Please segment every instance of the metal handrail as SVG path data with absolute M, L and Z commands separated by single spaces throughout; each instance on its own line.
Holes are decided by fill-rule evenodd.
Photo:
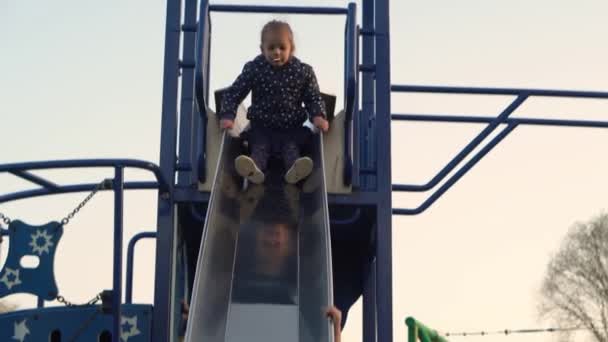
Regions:
M 156 232 L 149 231 L 151 232 L 141 232 L 137 234 L 132 237 L 128 244 L 127 250 L 126 271 L 126 279 L 125 304 L 132 304 L 133 282 L 134 255 L 134 250 L 135 246 L 141 239 L 146 238 L 156 238 L 157 236 Z
M 157 182 L 128 182 L 124 183 L 124 189 L 153 189 L 157 188 L 163 193 L 169 193 L 171 188 L 163 177 L 158 166 L 150 162 L 133 159 L 75 159 L 73 160 L 41 161 L 1 164 L 0 167 L 0 172 L 7 172 L 38 185 L 43 187 L 38 189 L 15 192 L 4 195 L 0 195 L 0 203 L 21 199 L 40 196 L 66 193 L 77 192 L 90 191 L 98 185 L 97 183 L 87 183 L 61 186 L 42 177 L 33 174 L 28 171 L 34 170 L 57 169 L 82 168 L 98 168 L 103 167 L 120 168 L 124 168 L 128 167 L 147 170 L 153 173 Z
M 7 195 L 0 195 L 0 203 L 10 202 L 11 201 L 42 196 L 64 194 L 78 192 L 84 192 L 91 191 L 100 184 L 96 183 L 84 183 L 82 184 L 61 186 L 57 188 L 51 189 L 44 188 L 44 189 L 27 190 L 18 192 L 11 193 Z M 124 190 L 135 190 L 158 189 L 160 184 L 156 182 L 124 182 Z M 99 191 L 110 190 L 112 189 L 102 189 Z
M 427 191 L 438 185 L 451 172 L 501 124 L 507 124 L 506 128 L 502 131 L 475 155 L 444 184 L 419 206 L 415 208 L 394 208 L 392 213 L 402 215 L 415 215 L 421 213 L 429 207 L 459 179 L 465 174 L 495 146 L 518 126 L 524 124 L 533 125 L 608 128 L 608 121 L 519 118 L 510 118 L 509 115 L 515 111 L 528 97 L 562 97 L 608 99 L 608 92 L 535 89 L 501 88 L 457 87 L 434 86 L 392 85 L 391 92 L 407 92 L 455 94 L 495 95 L 518 96 L 498 117 L 482 117 L 451 115 L 434 115 L 392 114 L 391 119 L 401 121 L 419 121 L 465 123 L 487 123 L 487 127 L 470 142 L 428 182 L 424 184 L 392 184 L 392 191 Z
M 391 92 L 404 92 L 411 93 L 415 92 L 424 93 L 461 94 L 494 95 L 519 95 L 523 93 L 529 94 L 529 96 L 550 97 L 566 97 L 589 98 L 608 98 L 608 92 L 586 91 L 575 91 L 563 90 L 541 89 L 511 88 L 493 88 L 471 87 L 430 86 L 408 85 L 391 85 Z
M 207 131 L 207 110 L 208 106 L 206 99 L 208 92 L 208 81 L 203 72 L 208 72 L 207 68 L 209 63 L 208 57 L 209 47 L 210 22 L 209 11 L 209 0 L 201 0 L 199 8 L 198 29 L 197 27 L 195 54 L 195 94 L 196 102 L 200 117 L 200 145 L 201 149 L 199 159 L 197 165 L 197 175 L 199 182 L 204 183 L 206 179 L 206 153 L 207 139 L 206 135 Z
M 436 122 L 461 123 L 490 123 L 496 118 L 489 116 L 440 115 L 418 114 L 392 114 L 391 117 L 393 121 L 413 121 Z M 585 127 L 592 128 L 608 128 L 608 121 L 586 120 L 547 119 L 537 118 L 506 118 L 500 122 L 507 124 L 530 125 L 557 126 Z
M 210 5 L 208 10 L 215 12 L 227 12 L 250 13 L 276 13 L 299 14 L 312 14 L 335 15 L 340 15 L 347 14 L 347 9 L 335 7 L 312 7 L 290 6 L 276 6 L 244 5 L 221 5 Z
M 352 184 L 353 172 L 352 140 L 353 135 L 352 130 L 352 124 L 357 108 L 357 93 L 358 87 L 357 83 L 358 67 L 358 39 L 356 11 L 356 3 L 349 3 L 347 10 L 348 11 L 345 32 L 345 43 L 344 88 L 344 106 L 345 110 L 344 133 L 344 155 L 343 182 L 346 187 Z
M 475 165 L 497 145 L 519 125 L 516 124 L 510 124 L 499 133 L 461 168 L 451 177 L 437 190 L 426 200 L 419 206 L 415 208 L 393 208 L 392 212 L 396 215 L 416 215 L 421 213 L 427 209 L 446 192 Z

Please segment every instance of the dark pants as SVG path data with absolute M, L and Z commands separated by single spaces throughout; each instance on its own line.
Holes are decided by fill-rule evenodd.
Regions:
M 299 127 L 281 130 L 268 128 L 252 123 L 251 129 L 245 132 L 244 138 L 249 142 L 250 155 L 260 170 L 265 172 L 267 168 L 268 160 L 273 156 L 280 158 L 284 164 L 285 170 L 288 170 L 301 155 L 301 150 L 311 142 L 312 132 L 307 127 Z

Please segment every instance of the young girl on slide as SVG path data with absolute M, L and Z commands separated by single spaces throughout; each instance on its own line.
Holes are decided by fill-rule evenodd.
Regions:
M 300 156 L 300 147 L 310 135 L 303 134 L 302 126 L 304 122 L 310 120 L 314 126 L 325 132 L 330 128 L 326 117 L 325 106 L 321 97 L 316 77 L 312 67 L 302 62 L 293 55 L 295 48 L 292 30 L 288 23 L 272 20 L 264 26 L 261 33 L 261 54 L 245 64 L 242 72 L 224 94 L 219 115 L 221 128 L 230 130 L 233 126 L 237 108 L 251 90 L 252 103 L 247 112 L 247 116 L 252 126 L 248 133 L 251 156 L 242 155 L 236 158 L 235 165 L 238 174 L 257 184 L 263 183 L 268 160 L 271 155 L 278 154 L 282 158 L 286 171 L 284 178 L 287 183 L 294 184 L 308 176 L 314 167 L 311 158 Z

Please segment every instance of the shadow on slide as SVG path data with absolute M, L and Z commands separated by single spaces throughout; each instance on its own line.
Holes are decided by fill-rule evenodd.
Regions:
M 333 302 L 330 240 L 327 198 L 324 175 L 321 135 L 315 135 L 310 151 L 315 167 L 310 177 L 300 186 L 285 184 L 282 177 L 282 168 L 270 166 L 271 171 L 263 185 L 250 184 L 246 190 L 241 189 L 242 180 L 234 172 L 234 159 L 241 151 L 241 141 L 224 134 L 198 258 L 185 342 L 275 342 L 295 341 L 306 342 L 333 341 L 332 328 L 323 311 Z

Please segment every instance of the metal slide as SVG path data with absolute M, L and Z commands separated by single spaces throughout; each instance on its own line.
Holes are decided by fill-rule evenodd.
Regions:
M 304 185 L 298 187 L 283 183 L 282 168 L 271 163 L 269 169 L 276 170 L 269 173 L 263 185 L 251 185 L 245 190 L 241 190 L 240 181 L 234 170 L 234 159 L 241 152 L 240 141 L 224 133 L 197 265 L 185 342 L 333 342 L 333 328 L 323 312 L 333 301 L 332 294 L 331 258 L 328 212 L 322 153 L 322 136 L 316 135 L 310 152 L 315 164 L 313 172 Z

